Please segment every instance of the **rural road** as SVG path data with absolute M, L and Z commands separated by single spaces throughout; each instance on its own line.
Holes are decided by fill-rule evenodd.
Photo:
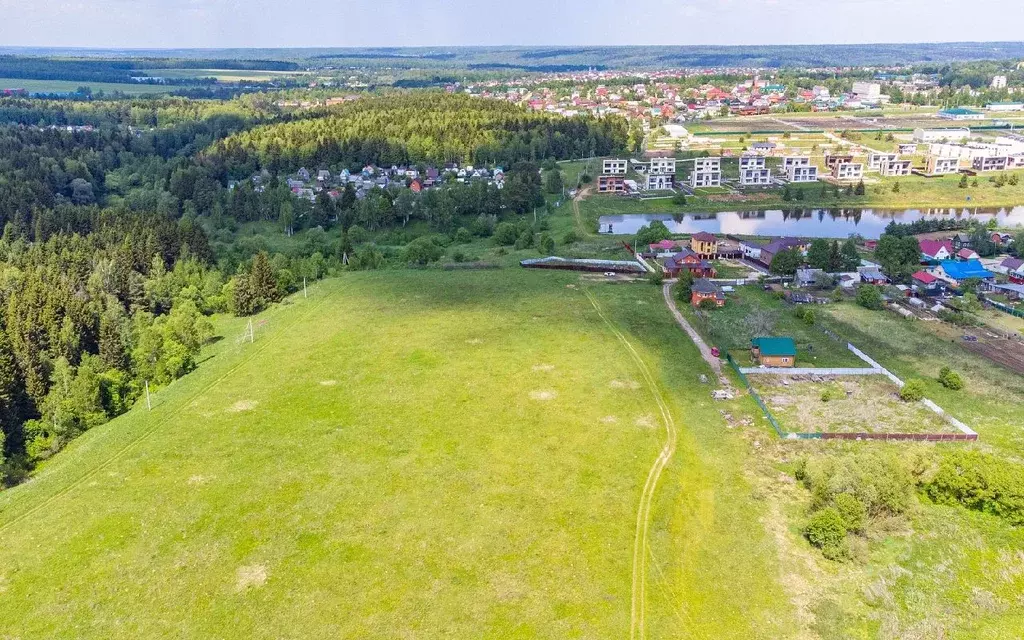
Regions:
M 711 367 L 718 378 L 724 382 L 722 374 L 720 359 L 716 357 L 712 354 L 711 349 L 698 333 L 681 314 L 672 295 L 671 288 L 675 280 L 664 283 L 663 288 L 663 294 L 666 304 L 680 326 L 689 336 L 701 352 L 703 358 Z

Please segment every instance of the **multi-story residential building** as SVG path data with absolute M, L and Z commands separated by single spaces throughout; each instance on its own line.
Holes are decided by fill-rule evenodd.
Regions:
M 794 165 L 789 168 L 787 174 L 788 180 L 793 183 L 803 183 L 816 182 L 818 179 L 818 167 L 813 165 Z
M 858 81 L 853 83 L 852 93 L 862 99 L 873 100 L 878 100 L 881 94 L 881 87 L 879 83 Z
M 873 171 L 880 171 L 883 165 L 889 164 L 890 162 L 894 162 L 900 158 L 897 153 L 870 152 L 868 156 L 868 170 Z
M 1007 85 L 1007 76 L 1003 75 L 995 75 L 992 80 L 991 84 L 991 88 L 996 90 L 1005 88 Z
M 602 175 L 598 177 L 598 193 L 625 193 L 625 180 L 622 176 L 610 175 Z
M 840 162 L 835 164 L 832 170 L 832 175 L 837 181 L 846 182 L 863 179 L 864 164 L 855 162 Z
M 772 185 L 774 181 L 770 170 L 766 168 L 758 168 L 744 169 L 740 168 L 740 186 L 747 187 L 768 186 Z
M 957 173 L 959 169 L 959 158 L 942 157 L 933 155 L 929 155 L 926 160 L 926 173 L 929 175 L 940 175 Z
M 706 187 L 716 187 L 721 186 L 722 175 L 721 168 L 721 157 L 694 158 L 694 168 L 690 175 L 690 185 L 695 188 Z
M 662 190 L 671 189 L 673 186 L 674 178 L 674 174 L 660 173 L 651 173 L 647 175 L 646 182 L 646 189 L 651 190 Z
M 917 153 L 918 145 L 915 143 L 902 143 L 898 145 L 898 153 L 902 155 L 911 155 Z
M 741 174 L 747 170 L 751 170 L 764 169 L 766 166 L 766 158 L 762 156 L 752 155 L 742 155 L 739 160 L 739 166 Z
M 851 163 L 853 160 L 853 155 L 837 155 L 827 154 L 825 157 L 825 165 L 830 171 L 834 169 L 836 165 L 843 163 Z
M 978 157 L 973 159 L 972 165 L 975 170 L 984 172 L 987 171 L 1003 171 L 1007 169 L 1009 165 L 1009 158 L 1006 156 L 990 156 L 986 157 Z
M 676 158 L 651 158 L 649 165 L 649 172 L 653 174 L 675 174 L 677 169 Z
M 806 156 L 787 156 L 782 158 L 781 172 L 787 175 L 792 167 L 806 167 L 811 165 L 811 159 Z
M 881 165 L 878 170 L 881 175 L 887 177 L 898 177 L 911 175 L 912 168 L 912 164 L 910 160 L 905 160 L 893 159 Z
M 721 157 L 700 157 L 694 159 L 694 171 L 707 172 L 721 172 Z
M 603 173 L 607 175 L 626 175 L 628 168 L 628 160 L 624 159 L 605 159 L 603 162 Z

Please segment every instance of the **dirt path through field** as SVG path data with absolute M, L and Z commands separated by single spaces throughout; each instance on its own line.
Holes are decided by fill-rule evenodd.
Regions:
M 699 349 L 703 358 L 707 362 L 721 382 L 723 384 L 728 385 L 728 381 L 722 376 L 721 362 L 719 358 L 713 355 L 711 349 L 695 329 L 689 323 L 680 312 L 672 295 L 671 288 L 675 281 L 668 281 L 663 286 L 663 296 L 667 305 L 680 327 L 684 330 Z
M 590 291 L 584 289 L 585 294 L 600 317 L 620 342 L 636 365 L 646 386 L 657 404 L 666 432 L 666 440 L 660 453 L 649 471 L 640 499 L 637 516 L 633 555 L 631 621 L 630 640 L 641 640 L 646 639 L 646 601 L 648 558 L 651 554 L 648 537 L 653 499 L 660 476 L 671 460 L 676 450 L 677 430 L 667 402 L 655 377 L 646 363 L 630 342 L 605 315 L 596 298 Z

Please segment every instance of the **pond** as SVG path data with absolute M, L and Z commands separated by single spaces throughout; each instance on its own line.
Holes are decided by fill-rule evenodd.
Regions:
M 1003 226 L 1013 227 L 1024 224 L 1024 205 L 1005 209 L 854 209 L 850 208 L 737 211 L 713 213 L 659 214 L 633 214 L 599 217 L 599 232 L 605 234 L 634 234 L 642 227 L 655 220 L 662 220 L 672 233 L 686 234 L 704 231 L 716 234 L 730 234 L 746 236 L 789 236 L 843 238 L 856 233 L 868 239 L 878 239 L 890 221 L 908 223 L 923 219 L 976 219 L 984 223 L 994 218 Z

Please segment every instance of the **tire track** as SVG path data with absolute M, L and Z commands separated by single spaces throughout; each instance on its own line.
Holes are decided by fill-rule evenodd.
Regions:
M 641 494 L 634 536 L 630 640 L 643 640 L 646 636 L 646 604 L 648 556 L 651 552 L 648 541 L 651 515 L 654 497 L 661 474 L 670 462 L 675 452 L 678 436 L 676 426 L 667 403 L 654 375 L 639 353 L 604 313 L 595 296 L 589 290 L 584 289 L 585 294 L 600 317 L 616 337 L 633 359 L 658 407 L 666 430 L 666 442 L 649 472 Z
M 175 409 L 160 419 L 136 438 L 126 444 L 107 459 L 61 490 L 31 508 L 27 511 L 0 526 L 0 533 L 32 516 L 73 491 L 134 449 L 185 409 L 191 407 L 196 399 L 214 388 L 242 367 L 250 362 L 276 341 L 279 336 L 284 335 L 294 326 L 305 320 L 323 305 L 332 294 L 328 293 L 304 313 L 283 327 L 275 334 L 271 336 L 219 377 L 192 394 Z

